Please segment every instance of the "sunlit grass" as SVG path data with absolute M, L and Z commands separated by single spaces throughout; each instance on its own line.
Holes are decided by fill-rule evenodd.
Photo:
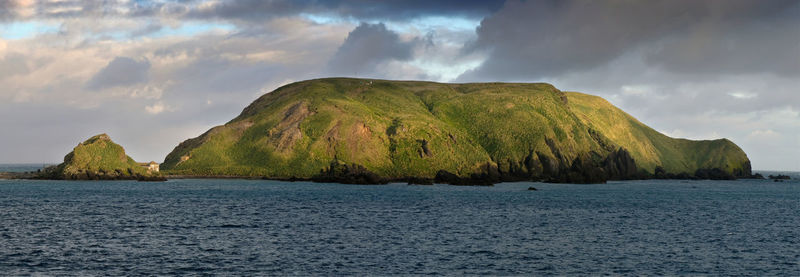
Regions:
M 552 158 L 556 156 L 545 141 L 551 139 L 564 159 L 569 161 L 583 154 L 594 152 L 602 156 L 620 147 L 627 149 L 643 170 L 653 174 L 655 166 L 661 166 L 672 173 L 691 172 L 699 168 L 720 168 L 729 172 L 742 166 L 747 159 L 743 151 L 728 140 L 704 141 L 691 141 L 670 138 L 646 126 L 601 98 L 573 92 L 563 93 L 549 84 L 484 83 L 472 84 L 447 84 L 424 82 L 329 78 L 294 83 L 280 88 L 257 99 L 233 120 L 181 145 L 168 155 L 162 168 L 174 174 L 268 176 L 278 178 L 311 177 L 335 160 L 359 164 L 376 173 L 388 178 L 408 176 L 433 177 L 441 168 L 465 177 L 487 162 L 497 165 L 502 170 L 520 163 L 533 152 Z M 301 104 L 308 113 L 291 115 L 303 118 L 294 131 L 302 134 L 296 138 L 281 138 L 279 127 L 289 124 L 291 107 Z M 427 143 L 430 154 L 422 153 L 422 143 Z M 286 149 L 285 141 L 291 142 Z

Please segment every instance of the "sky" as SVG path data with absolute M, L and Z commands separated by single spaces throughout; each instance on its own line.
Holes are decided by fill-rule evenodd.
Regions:
M 248 103 L 282 85 L 307 79 L 338 76 L 449 82 L 548 82 L 565 91 L 577 91 L 602 96 L 649 126 L 670 136 L 693 139 L 729 138 L 746 151 L 755 169 L 800 171 L 800 1 L 719 0 L 583 1 L 412 1 L 145 0 L 0 0 L 0 163 L 58 163 L 78 143 L 96 134 L 107 133 L 137 161 L 161 161 L 175 146 L 237 116 Z

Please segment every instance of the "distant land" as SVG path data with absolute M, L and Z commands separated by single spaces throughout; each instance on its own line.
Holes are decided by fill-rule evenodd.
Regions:
M 571 183 L 596 183 L 614 180 L 657 178 L 735 179 L 752 177 L 749 158 L 737 145 L 726 139 L 695 141 L 668 137 L 645 125 L 600 97 L 574 92 L 563 92 L 546 83 L 486 83 L 452 84 L 430 82 L 340 78 L 327 78 L 292 83 L 260 97 L 229 122 L 179 144 L 166 158 L 160 168 L 168 175 L 204 177 L 259 177 L 275 179 L 367 184 L 397 181 L 426 184 L 434 182 L 470 185 L 524 180 Z

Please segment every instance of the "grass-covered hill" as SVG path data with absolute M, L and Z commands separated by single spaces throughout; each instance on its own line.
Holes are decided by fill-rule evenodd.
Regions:
M 152 172 L 135 161 L 125 153 L 123 147 L 113 142 L 107 134 L 101 134 L 92 137 L 76 146 L 73 150 L 65 156 L 64 162 L 48 170 L 46 170 L 43 177 L 47 178 L 73 180 L 118 180 L 123 179 L 156 180 L 161 178 L 157 172 Z
M 318 180 L 367 183 L 390 179 L 434 179 L 455 184 L 467 177 L 493 182 L 500 180 L 547 180 L 563 182 L 590 182 L 673 174 L 725 176 L 750 176 L 749 160 L 741 149 L 728 140 L 696 141 L 670 138 L 646 126 L 601 98 L 573 92 L 562 92 L 551 85 L 540 83 L 494 83 L 446 84 L 429 82 L 328 78 L 293 83 L 266 94 L 245 108 L 240 115 L 224 125 L 215 127 L 198 137 L 184 141 L 167 156 L 162 168 L 173 174 L 208 175 L 263 176 L 271 178 L 310 178 Z

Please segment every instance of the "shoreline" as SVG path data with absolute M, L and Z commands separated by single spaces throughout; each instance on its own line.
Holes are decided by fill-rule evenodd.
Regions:
M 323 177 L 301 178 L 294 177 L 288 178 L 275 178 L 263 176 L 231 175 L 198 175 L 177 174 L 173 175 L 161 175 L 159 179 L 147 180 L 132 178 L 133 179 L 85 180 L 74 180 L 77 181 L 113 181 L 136 180 L 144 182 L 163 181 L 167 181 L 173 179 L 210 179 L 233 180 L 263 180 L 289 182 L 337 183 L 342 184 L 369 185 L 384 185 L 392 183 L 406 183 L 410 185 L 422 185 L 445 184 L 459 186 L 493 186 L 494 184 L 508 182 L 535 182 L 550 183 L 579 184 L 581 183 L 558 182 L 555 180 L 537 180 L 521 178 L 501 179 L 464 178 L 454 179 L 424 178 L 414 177 L 392 178 L 383 178 L 368 180 L 361 178 L 327 178 Z M 695 176 L 684 176 L 669 178 L 659 178 L 655 176 L 648 178 L 637 178 L 620 180 L 610 179 L 596 184 L 602 184 L 608 181 L 630 181 L 653 180 L 711 180 L 768 179 L 758 174 L 748 178 L 742 177 L 731 179 L 703 178 L 699 178 Z M 0 172 L 0 180 L 71 180 L 69 179 L 62 179 L 42 178 L 37 172 Z
M 39 173 L 29 172 L 0 172 L 0 180 L 4 180 L 25 179 L 34 179 L 37 175 Z

